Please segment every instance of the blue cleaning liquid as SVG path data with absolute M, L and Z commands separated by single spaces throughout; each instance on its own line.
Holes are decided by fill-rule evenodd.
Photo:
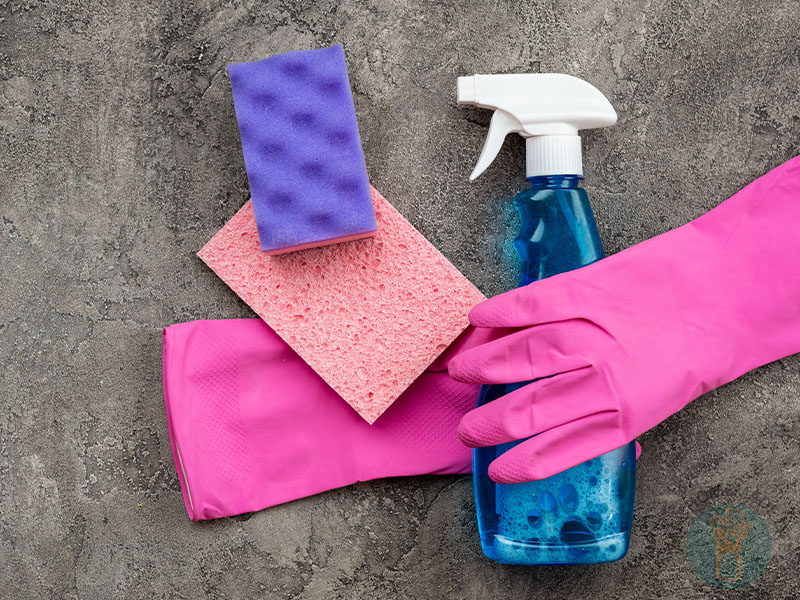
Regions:
M 494 459 L 522 441 L 474 450 L 473 476 L 481 544 L 487 557 L 499 563 L 526 565 L 561 564 L 592 564 L 618 560 L 627 553 L 632 522 L 635 491 L 635 443 L 631 443 L 544 480 L 517 484 L 495 484 L 488 476 L 488 466 Z M 586 192 L 580 186 L 581 177 L 570 175 L 529 177 L 531 187 L 514 197 L 514 204 L 520 216 L 521 230 L 513 245 L 521 261 L 520 286 L 560 273 L 578 268 L 603 258 L 604 254 Z M 477 404 L 481 406 L 530 382 L 516 384 L 484 386 Z

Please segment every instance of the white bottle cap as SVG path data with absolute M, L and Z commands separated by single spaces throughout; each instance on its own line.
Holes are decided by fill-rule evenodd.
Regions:
M 526 177 L 571 174 L 582 176 L 582 164 L 581 139 L 579 135 L 547 135 L 528 137 L 526 141 Z

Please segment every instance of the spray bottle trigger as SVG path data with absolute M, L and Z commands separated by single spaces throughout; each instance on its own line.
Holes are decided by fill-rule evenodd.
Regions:
M 519 120 L 511 114 L 498 108 L 493 114 L 485 142 L 480 156 L 476 165 L 469 178 L 470 181 L 474 181 L 493 162 L 500 150 L 505 138 L 509 133 L 522 131 L 523 127 Z

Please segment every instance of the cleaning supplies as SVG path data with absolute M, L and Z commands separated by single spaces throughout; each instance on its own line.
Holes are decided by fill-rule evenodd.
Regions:
M 293 348 L 311 368 L 366 420 L 372 424 L 467 326 L 469 309 L 486 298 L 374 189 L 372 194 L 379 230 L 374 238 L 279 256 L 269 256 L 260 251 L 252 205 L 248 202 L 201 250 L 198 255 Z
M 187 512 L 192 520 L 218 518 L 256 510 L 357 482 L 381 477 L 470 472 L 470 451 L 456 438 L 456 424 L 473 405 L 479 387 L 455 382 L 446 371 L 425 371 L 375 424 L 371 426 L 338 397 L 315 372 L 260 319 L 185 322 L 165 328 L 163 355 L 164 390 L 170 438 Z M 449 358 L 444 355 L 439 362 L 445 369 Z M 469 347 L 469 339 L 459 345 Z
M 228 69 L 261 248 L 270 255 L 372 236 L 376 230 L 376 223 L 343 49 L 340 44 L 324 49 L 289 52 L 254 62 L 229 64 Z
M 579 355 L 567 354 L 559 343 L 538 345 L 535 333 L 526 338 L 530 344 L 511 347 L 516 352 L 491 354 L 486 350 L 513 338 L 513 334 L 467 352 L 470 357 L 485 349 L 485 361 L 472 362 L 456 357 L 450 367 L 458 377 L 497 384 L 482 388 L 478 411 L 490 411 L 496 406 L 510 407 L 522 391 L 535 385 L 544 408 L 533 417 L 523 412 L 518 419 L 511 408 L 506 417 L 507 435 L 492 429 L 495 421 L 478 418 L 471 429 L 467 420 L 461 430 L 466 443 L 472 443 L 471 431 L 497 445 L 475 449 L 473 473 L 480 534 L 485 555 L 498 562 L 516 564 L 565 564 L 605 562 L 620 559 L 627 551 L 632 519 L 635 481 L 635 447 L 629 438 L 601 448 L 608 453 L 578 466 L 578 460 L 563 467 L 573 467 L 558 474 L 531 455 L 528 462 L 513 462 L 519 473 L 542 473 L 547 479 L 525 483 L 512 472 L 507 479 L 497 477 L 496 467 L 508 451 L 513 456 L 528 444 L 545 443 L 547 432 L 515 448 L 518 430 L 532 435 L 546 431 L 529 425 L 561 419 L 565 425 L 584 433 L 584 439 L 563 439 L 559 448 L 566 453 L 573 443 L 585 445 L 591 434 L 570 421 L 573 408 L 568 401 L 560 402 L 563 387 L 576 387 L 587 375 Z M 521 220 L 521 230 L 514 244 L 521 262 L 520 286 L 595 262 L 604 256 L 586 193 L 580 186 L 582 171 L 580 129 L 610 126 L 616 122 L 616 112 L 601 92 L 583 80 L 562 74 L 522 74 L 518 75 L 478 75 L 458 78 L 458 102 L 495 110 L 484 147 L 470 180 L 477 178 L 495 158 L 507 134 L 515 131 L 526 138 L 528 188 L 513 198 Z M 550 327 L 560 326 L 558 341 L 573 349 L 572 328 L 582 326 L 593 330 L 593 324 L 577 323 L 542 325 L 546 337 Z M 529 378 L 556 374 L 550 364 L 570 373 L 526 385 Z M 518 363 L 536 365 L 521 378 Z M 590 394 L 585 398 L 589 405 L 595 400 Z M 484 378 L 489 371 L 494 378 Z
M 509 382 L 545 377 L 464 416 L 459 435 L 472 446 L 503 443 L 535 435 L 498 457 L 490 467 L 490 476 L 499 481 L 521 481 L 542 478 L 627 443 L 683 408 L 689 401 L 755 368 L 800 351 L 800 157 L 796 157 L 759 178 L 708 213 L 687 224 L 625 250 L 595 264 L 500 295 L 474 308 L 469 318 L 477 327 L 497 332 L 516 331 L 457 355 L 450 362 L 451 375 L 466 382 Z

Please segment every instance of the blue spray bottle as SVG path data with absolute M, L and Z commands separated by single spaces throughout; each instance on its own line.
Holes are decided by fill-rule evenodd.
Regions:
M 507 134 L 514 132 L 526 137 L 527 179 L 531 187 L 519 193 L 513 201 L 521 219 L 521 231 L 513 244 L 521 262 L 520 286 L 586 265 L 604 257 L 595 221 L 585 190 L 581 187 L 582 169 L 580 129 L 610 126 L 616 122 L 616 112 L 601 92 L 583 80 L 563 74 L 514 74 L 506 75 L 479 75 L 458 78 L 458 102 L 495 110 L 485 144 L 470 181 L 480 175 L 496 157 Z M 488 465 L 518 442 L 474 450 L 474 487 L 481 542 L 486 556 L 500 563 L 529 565 L 552 564 L 591 564 L 618 560 L 627 553 L 632 521 L 635 489 L 635 444 L 631 443 L 544 480 L 515 484 L 496 484 L 488 477 Z M 514 384 L 483 387 L 477 405 L 485 404 L 529 382 Z

